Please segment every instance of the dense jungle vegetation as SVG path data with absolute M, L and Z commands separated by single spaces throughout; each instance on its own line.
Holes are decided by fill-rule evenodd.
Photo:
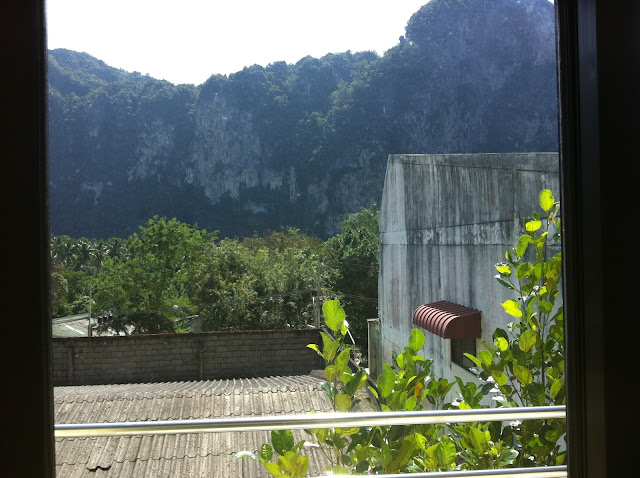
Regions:
M 289 228 L 244 238 L 219 238 L 218 233 L 172 219 L 155 216 L 128 238 L 112 238 L 105 240 L 51 236 L 52 315 L 56 317 L 87 313 L 91 304 L 93 316 L 106 312 L 114 316 L 109 326 L 116 332 L 142 333 L 187 332 L 185 318 L 199 316 L 205 330 L 297 328 L 314 322 L 314 296 L 318 293 L 323 299 L 339 298 L 349 306 L 352 332 L 356 342 L 366 348 L 366 319 L 377 317 L 378 241 L 378 208 L 374 205 L 344 216 L 339 234 L 324 241 Z

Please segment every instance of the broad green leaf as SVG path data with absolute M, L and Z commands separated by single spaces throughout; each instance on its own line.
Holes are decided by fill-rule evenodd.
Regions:
M 508 281 L 501 277 L 502 276 L 497 275 L 495 277 L 500 284 L 504 287 L 510 290 L 515 290 L 515 287 Z
M 385 367 L 384 371 L 378 377 L 376 383 L 378 389 L 382 398 L 387 398 L 393 391 L 396 378 L 396 374 L 389 368 Z
M 417 397 L 413 394 L 405 403 L 403 408 L 407 411 L 412 411 L 416 409 L 417 403 Z
M 541 207 L 543 211 L 548 212 L 553 206 L 555 202 L 554 198 L 551 191 L 552 190 L 544 189 L 540 192 L 539 198 Z
M 345 384 L 344 393 L 350 395 L 354 395 L 355 393 L 366 381 L 365 373 L 363 369 L 359 369 L 357 373 L 352 376 L 348 383 Z
M 491 375 L 499 386 L 503 386 L 507 383 L 508 379 L 507 375 L 503 373 L 504 372 L 498 370 L 494 370 L 491 374 Z
M 522 263 L 516 267 L 516 276 L 518 280 L 522 280 L 528 277 L 531 273 L 533 269 L 533 265 L 531 263 L 527 262 L 526 263 Z
M 283 471 L 293 474 L 295 471 L 297 463 L 297 455 L 292 451 L 288 451 L 282 456 L 278 457 L 278 461 Z
M 414 435 L 415 439 L 415 443 L 416 447 L 420 449 L 425 450 L 427 441 L 425 437 L 421 434 L 416 432 Z
M 515 300 L 508 300 L 501 304 L 504 308 L 505 312 L 514 317 L 518 318 L 522 317 L 522 312 L 520 308 L 520 303 Z
M 325 322 L 328 328 L 334 332 L 338 332 L 341 328 L 346 317 L 346 315 L 343 309 L 340 304 L 339 300 L 330 300 L 323 303 L 323 313 L 325 318 Z
M 339 377 L 340 373 L 336 366 L 332 365 L 328 365 L 327 367 L 326 365 L 324 372 L 324 376 L 327 381 L 328 382 L 332 382 L 337 378 Z
M 381 445 L 382 457 L 382 464 L 384 469 L 386 469 L 388 465 L 391 461 L 393 458 L 393 451 L 387 443 L 383 441 Z
M 513 366 L 513 370 L 516 377 L 521 384 L 526 385 L 532 382 L 533 378 L 530 370 L 516 363 Z
M 477 428 L 472 426 L 470 429 L 469 437 L 474 448 L 478 453 L 483 453 L 487 449 L 489 445 L 486 436 L 484 432 Z
M 337 394 L 335 400 L 336 406 L 339 411 L 344 412 L 349 411 L 352 401 L 350 396 L 346 394 L 342 393 L 338 393 L 340 394 Z
M 272 430 L 271 433 L 271 441 L 273 448 L 278 454 L 283 455 L 294 447 L 294 439 L 291 430 Z
M 480 388 L 482 395 L 488 395 L 490 392 L 494 387 L 493 383 L 489 382 L 487 382 Z
M 263 464 L 265 468 L 269 474 L 275 477 L 279 477 L 283 475 L 282 474 L 280 470 L 280 466 L 278 463 L 274 462 L 268 462 Z
M 341 371 L 341 372 L 339 376 L 340 381 L 345 385 L 349 383 L 353 376 L 353 374 L 350 369 L 351 368 L 346 368 Z
M 526 388 L 529 396 L 530 402 L 531 400 L 533 406 L 540 406 L 545 405 L 545 392 L 544 388 L 541 383 L 537 382 L 530 382 Z
M 558 441 L 564 434 L 566 430 L 560 429 L 551 429 L 546 431 L 544 436 L 547 441 L 554 443 Z
M 565 379 L 563 378 L 558 378 L 560 379 L 555 380 L 552 385 L 550 389 L 550 395 L 555 399 L 559 392 L 560 393 L 563 389 L 564 391 Z
M 353 427 L 351 428 L 336 428 L 335 431 L 338 434 L 344 437 L 349 436 L 356 434 L 360 431 L 360 427 Z
M 476 357 L 468 353 L 464 353 L 464 357 L 465 356 L 475 363 L 478 367 L 481 367 L 482 365 L 481 361 Z
M 333 340 L 329 335 L 323 332 L 320 332 L 323 340 L 323 350 L 322 357 L 326 360 L 324 361 L 330 362 L 334 359 L 338 349 L 339 345 L 338 341 Z
M 376 399 L 378 399 L 380 398 L 378 393 L 374 387 L 368 386 L 369 391 L 373 394 Z
M 290 474 L 291 478 L 304 478 L 307 472 L 308 466 L 308 456 L 298 456 L 294 451 L 287 451 L 284 456 L 278 457 L 278 461 L 282 469 Z
M 409 346 L 414 352 L 418 352 L 423 346 L 425 341 L 425 337 L 423 332 L 417 328 L 413 328 L 411 331 L 409 341 Z
M 497 263 L 495 267 L 498 272 L 502 275 L 506 276 L 510 276 L 511 274 L 511 268 L 508 264 L 502 263 Z
M 427 458 L 424 460 L 424 464 L 427 469 L 432 470 L 438 470 L 438 464 L 437 459 L 435 455 L 438 443 L 427 448 L 426 451 Z
M 478 352 L 478 357 L 483 365 L 487 366 L 487 367 L 491 365 L 493 361 L 493 357 L 491 353 L 485 350 L 481 350 L 479 351 Z
M 395 451 L 395 455 L 389 464 L 385 471 L 392 474 L 396 473 L 408 462 L 412 455 L 415 446 L 414 441 L 409 438 L 411 437 L 405 437 L 402 441 L 400 449 Z
M 539 301 L 538 307 L 542 313 L 548 314 L 552 312 L 553 306 L 550 301 L 542 300 L 544 301 Z
M 507 340 L 509 339 L 509 335 L 508 334 L 505 330 L 501 328 L 497 328 L 492 335 L 492 338 L 496 339 L 498 337 L 502 337 L 506 339 Z
M 319 354 L 322 355 L 322 354 L 319 349 L 317 345 L 315 344 L 308 344 L 307 347 L 315 351 Z
M 506 351 L 508 349 L 509 345 L 507 340 L 503 337 L 496 337 L 494 341 L 494 345 L 502 352 Z
M 543 264 L 540 262 L 539 262 L 535 264 L 533 271 L 535 275 L 536 280 L 542 277 L 542 270 Z
M 538 338 L 538 334 L 534 330 L 528 329 L 520 335 L 519 344 L 519 349 L 526 353 L 530 351 L 535 345 Z
M 328 382 L 323 382 L 320 386 L 327 396 L 328 397 L 332 400 L 332 397 L 335 395 L 334 386 Z
M 308 470 L 308 466 L 309 458 L 308 456 L 300 456 L 298 459 L 298 467 L 296 475 L 296 478 L 305 478 L 307 474 Z
M 531 239 L 529 235 L 522 235 L 519 239 L 515 249 L 515 252 L 519 258 L 523 257 L 529 244 Z
M 515 459 L 519 454 L 517 450 L 512 449 L 508 449 L 502 451 L 498 456 L 496 460 L 496 464 L 500 467 L 504 467 L 513 463 Z
M 456 448 L 455 444 L 451 438 L 447 436 L 443 436 L 438 444 L 438 446 L 435 451 L 435 455 L 441 467 L 446 469 L 455 464 L 457 457 Z
M 525 228 L 527 232 L 534 232 L 540 229 L 542 225 L 541 221 L 537 220 L 531 220 L 533 221 L 529 221 L 525 224 Z
M 350 348 L 346 348 L 339 353 L 335 360 L 335 363 L 336 367 L 340 373 L 347 367 L 349 361 L 350 355 Z

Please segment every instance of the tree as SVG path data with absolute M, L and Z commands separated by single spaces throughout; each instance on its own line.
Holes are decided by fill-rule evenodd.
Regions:
M 195 287 L 194 304 L 198 306 L 207 328 L 211 330 L 228 329 L 267 329 L 305 326 L 313 321 L 313 311 L 312 292 L 317 288 L 318 274 L 318 262 L 323 244 L 321 240 L 301 234 L 297 229 L 290 228 L 279 232 L 271 231 L 261 237 L 255 236 L 240 241 L 228 238 L 208 246 L 202 262 L 193 276 Z
M 326 265 L 337 270 L 337 276 L 331 286 L 349 312 L 348 323 L 357 345 L 366 351 L 368 347 L 367 319 L 378 317 L 378 303 L 379 239 L 379 211 L 375 203 L 368 208 L 362 207 L 359 212 L 345 215 L 345 219 L 341 223 L 341 232 L 326 242 Z
M 191 273 L 201 261 L 207 242 L 214 240 L 216 235 L 173 219 L 159 218 L 155 216 L 144 226 L 140 226 L 138 234 L 134 234 L 128 239 L 126 247 L 127 251 L 125 260 L 117 261 L 111 258 L 106 258 L 104 272 L 100 275 L 97 285 L 96 301 L 98 309 L 111 311 L 114 316 L 113 326 L 118 332 L 132 329 L 137 333 L 174 332 L 175 304 L 183 311 L 189 311 L 191 307 L 191 296 L 194 288 L 190 279 Z

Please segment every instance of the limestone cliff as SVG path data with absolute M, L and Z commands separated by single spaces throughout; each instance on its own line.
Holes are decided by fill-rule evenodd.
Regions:
M 49 52 L 51 232 L 100 238 L 129 235 L 151 215 L 169 216 L 229 235 L 245 235 L 289 225 L 323 237 L 335 233 L 344 213 L 380 201 L 387 158 L 392 153 L 494 152 L 557 151 L 557 126 L 554 21 L 553 5 L 546 0 L 432 0 L 412 16 L 398 44 L 381 57 L 371 52 L 331 54 L 319 59 L 307 57 L 294 64 L 276 63 L 263 67 L 255 65 L 228 76 L 215 75 L 202 85 L 176 85 L 110 67 L 89 55 L 63 50 Z

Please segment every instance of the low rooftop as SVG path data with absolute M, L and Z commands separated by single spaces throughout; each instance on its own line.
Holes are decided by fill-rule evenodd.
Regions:
M 331 411 L 331 404 L 320 387 L 325 380 L 314 372 L 310 375 L 202 381 L 54 387 L 55 424 L 223 418 L 299 414 L 315 411 Z M 159 477 L 264 477 L 269 476 L 259 463 L 249 458 L 236 458 L 235 453 L 247 450 L 256 453 L 262 443 L 269 442 L 269 431 L 109 437 L 67 438 L 56 440 L 56 462 L 57 476 L 66 478 Z M 309 476 L 322 476 L 327 464 L 321 453 L 314 447 L 307 450 L 309 458 Z M 293 430 L 295 440 L 310 439 L 303 430 Z

